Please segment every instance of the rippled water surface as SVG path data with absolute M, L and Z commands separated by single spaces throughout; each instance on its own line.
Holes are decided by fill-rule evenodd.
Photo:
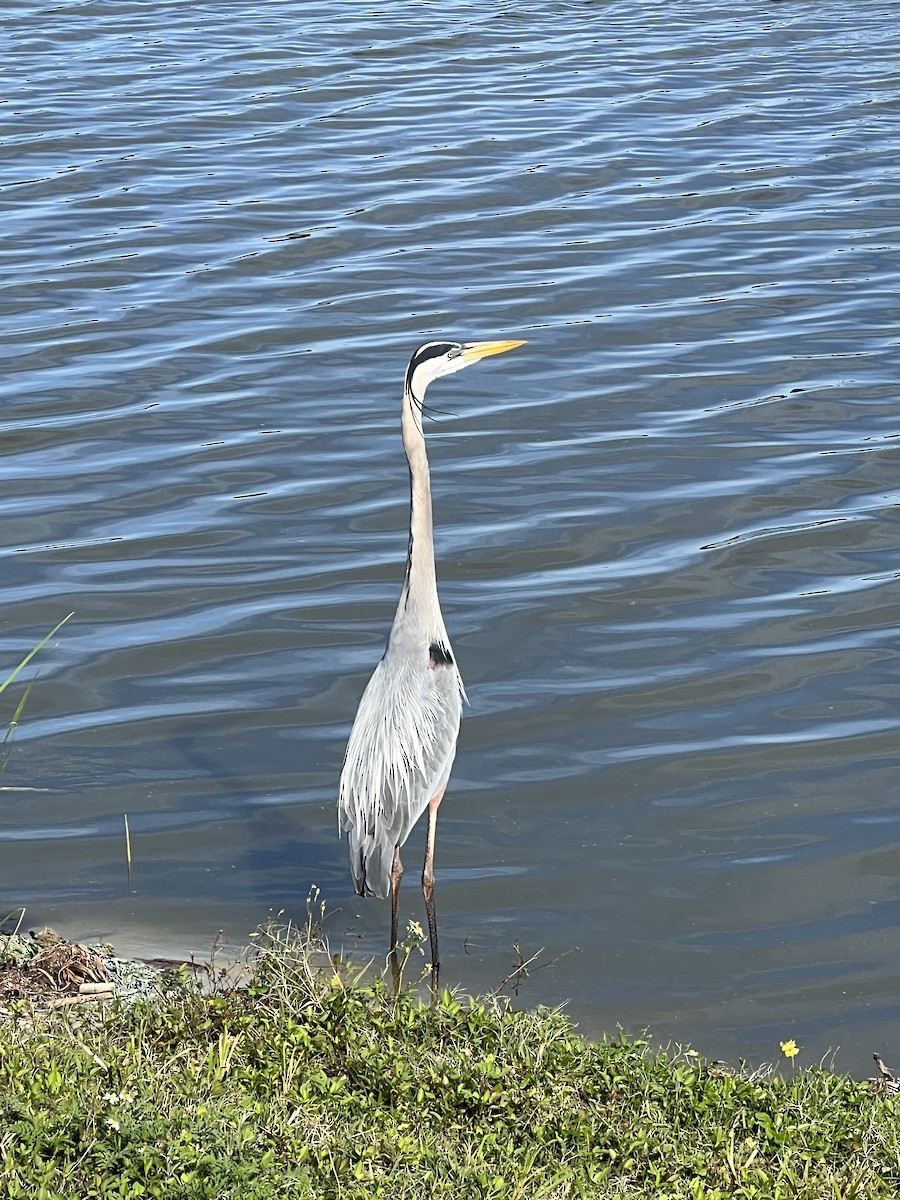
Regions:
M 76 613 L 41 661 L 4 785 L 1 806 L 3 904 L 76 936 L 111 936 L 124 951 L 206 953 L 219 927 L 236 943 L 272 910 L 301 918 L 313 883 L 332 907 L 331 939 L 362 937 L 362 954 L 383 952 L 387 905 L 355 899 L 335 826 L 336 783 L 350 720 L 393 617 L 406 551 L 407 483 L 398 427 L 401 380 L 410 351 L 430 337 L 527 337 L 527 347 L 436 385 L 428 396 L 443 413 L 429 431 L 442 604 L 471 698 L 438 834 L 438 898 L 446 979 L 470 990 L 495 986 L 521 952 L 545 950 L 520 999 L 569 1005 L 588 1033 L 622 1024 L 722 1055 L 767 1058 L 794 1036 L 807 1063 L 838 1046 L 838 1065 L 865 1072 L 869 1053 L 900 1039 L 900 813 L 896 793 L 900 682 L 896 627 L 900 534 L 897 296 L 900 25 L 888 4 L 544 3 L 185 3 L 76 0 L 9 10 L 2 130 L 0 501 L 0 665 L 8 668 L 67 611 Z M 422 918 L 415 879 L 422 831 L 409 844 L 403 917 Z M 135 895 L 126 893 L 122 814 L 132 830 Z

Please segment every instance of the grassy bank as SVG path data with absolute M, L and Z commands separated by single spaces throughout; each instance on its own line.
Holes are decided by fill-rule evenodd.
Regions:
M 203 996 L 186 981 L 161 1001 L 66 1008 L 40 1014 L 22 1001 L 4 1015 L 0 1027 L 0 1196 L 28 1198 L 146 1197 L 270 1200 L 274 1197 L 442 1198 L 497 1197 L 782 1197 L 786 1198 L 895 1197 L 900 1191 L 899 1102 L 858 1082 L 818 1070 L 785 1079 L 749 1076 L 686 1054 L 660 1055 L 625 1039 L 585 1045 L 562 1014 L 519 1012 L 445 996 L 435 1008 L 355 984 L 333 970 L 316 971 L 301 949 L 280 942 L 261 955 L 250 987 Z

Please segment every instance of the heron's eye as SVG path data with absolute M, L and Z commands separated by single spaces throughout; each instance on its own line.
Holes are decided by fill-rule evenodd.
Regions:
M 462 346 L 455 346 L 449 351 L 448 356 L 449 359 L 454 359 L 462 354 Z

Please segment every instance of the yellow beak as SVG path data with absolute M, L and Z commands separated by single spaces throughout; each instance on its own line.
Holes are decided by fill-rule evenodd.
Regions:
M 498 341 L 489 341 L 475 342 L 464 344 L 462 355 L 467 365 L 478 361 L 489 356 L 501 354 L 525 344 L 525 340 L 500 340 Z

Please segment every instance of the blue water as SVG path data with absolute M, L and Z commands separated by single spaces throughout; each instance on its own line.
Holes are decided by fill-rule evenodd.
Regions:
M 899 27 L 888 5 L 542 4 L 187 4 L 90 1 L 12 8 L 1 105 L 0 379 L 0 668 L 9 668 L 69 610 L 75 614 L 39 662 L 0 804 L 4 905 L 76 937 L 111 937 L 124 952 L 206 954 L 219 929 L 236 945 L 271 911 L 302 918 L 311 885 L 327 898 L 331 941 L 377 959 L 387 936 L 386 906 L 354 898 L 333 813 L 343 746 L 365 680 L 380 655 L 403 576 L 407 489 L 398 425 L 401 378 L 412 349 L 430 337 L 527 337 L 524 349 L 435 386 L 429 397 L 444 415 L 429 429 L 441 600 L 471 700 L 438 832 L 438 905 L 446 980 L 469 990 L 495 987 L 521 952 L 543 951 L 517 1002 L 565 1002 L 587 1033 L 622 1025 L 727 1057 L 772 1058 L 794 1036 L 807 1063 L 838 1047 L 837 1065 L 866 1074 L 869 1054 L 900 1036 L 895 991 L 900 820 L 893 786 L 897 732 L 898 437 L 896 296 Z M 414 879 L 421 836 L 409 847 L 403 918 L 423 919 Z M 124 814 L 133 833 L 134 895 L 126 891 Z

